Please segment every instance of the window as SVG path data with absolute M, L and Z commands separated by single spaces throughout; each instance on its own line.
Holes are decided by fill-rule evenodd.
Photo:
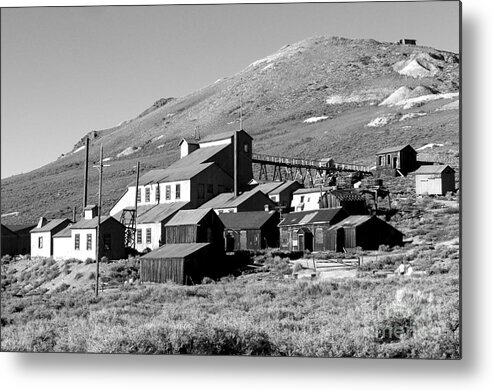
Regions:
M 205 197 L 205 188 L 204 184 L 199 184 L 198 187 L 198 198 L 200 199 L 204 199 Z
M 146 228 L 146 243 L 151 243 L 152 233 L 151 228 Z
M 166 200 L 170 200 L 171 198 L 171 187 L 170 185 L 166 185 Z
M 145 202 L 148 203 L 150 202 L 150 188 L 148 187 L 146 188 L 145 189 Z
M 92 250 L 92 234 L 87 234 L 87 244 L 86 249 L 88 250 Z
M 387 156 L 387 165 L 390 165 L 391 160 L 389 159 L 391 159 L 391 155 L 389 153 Z
M 176 184 L 175 191 L 175 199 L 180 199 L 181 195 L 181 188 L 180 184 Z
M 111 234 L 108 233 L 103 235 L 103 247 L 106 253 L 107 252 L 111 251 Z
M 247 143 L 245 143 L 243 147 L 244 148 L 244 152 L 247 153 L 248 153 L 249 147 Z
M 40 236 L 38 239 L 38 248 L 41 249 L 43 248 L 43 237 Z
M 382 166 L 384 165 L 384 156 L 379 156 L 379 165 Z
M 137 229 L 136 234 L 136 238 L 137 244 L 141 244 L 142 242 L 142 229 Z
M 80 234 L 75 234 L 74 240 L 75 240 L 74 246 L 75 250 L 80 250 Z
M 137 202 L 140 203 L 141 201 L 141 189 L 139 188 L 136 189 L 137 195 Z
M 301 196 L 300 198 L 300 202 L 303 203 L 304 201 L 304 196 Z
M 212 195 L 213 193 L 213 184 L 207 184 L 207 193 L 208 195 Z
M 158 202 L 159 204 L 160 198 L 160 188 L 159 184 L 158 184 L 155 191 L 155 198 L 156 202 Z

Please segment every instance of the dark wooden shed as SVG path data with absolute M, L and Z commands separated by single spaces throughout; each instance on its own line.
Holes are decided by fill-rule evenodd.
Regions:
M 8 255 L 14 256 L 18 254 L 18 243 L 19 239 L 18 235 L 7 227 L 2 224 L 1 227 L 1 256 Z
M 220 250 L 224 251 L 224 244 L 223 235 L 224 225 L 212 208 L 205 209 L 181 210 L 165 224 L 166 236 L 166 244 L 172 244 L 195 243 L 210 243 L 214 250 Z
M 244 212 L 221 214 L 219 216 L 224 226 L 225 247 L 227 252 L 243 250 L 255 250 L 279 247 L 279 231 L 277 227 L 280 221 L 279 212 L 275 211 L 255 211 L 253 212 Z
M 32 223 L 30 224 L 17 224 L 13 225 L 9 224 L 5 226 L 17 235 L 18 239 L 17 246 L 17 250 L 16 254 L 20 254 L 22 255 L 30 253 L 31 245 L 31 238 L 30 231 L 37 225 Z
M 360 247 L 364 250 L 376 250 L 382 244 L 392 246 L 402 246 L 403 242 L 403 234 L 398 230 L 383 220 L 375 216 L 362 215 L 364 216 L 350 216 L 330 228 L 327 232 L 327 250 L 342 252 L 345 249 Z
M 208 243 L 185 243 L 183 244 L 167 244 L 141 257 L 140 262 L 140 276 L 141 282 L 165 283 L 171 281 L 180 284 L 197 284 L 214 269 L 217 261 L 211 252 L 211 245 Z
M 327 232 L 330 227 L 349 216 L 343 208 L 331 208 L 291 213 L 287 214 L 278 226 L 280 230 L 280 244 L 281 248 L 291 251 L 322 251 L 327 249 L 328 245 Z
M 320 208 L 327 208 L 342 207 L 350 215 L 358 215 L 367 214 L 368 212 L 365 198 L 358 193 L 358 191 L 350 189 L 335 189 L 324 192 L 320 200 Z
M 376 167 L 377 177 L 384 176 L 397 176 L 402 175 L 404 176 L 417 169 L 417 152 L 409 145 L 400 145 L 398 146 L 384 148 L 376 153 Z

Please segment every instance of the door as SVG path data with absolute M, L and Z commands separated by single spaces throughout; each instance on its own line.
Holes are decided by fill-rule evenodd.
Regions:
M 300 251 L 304 251 L 304 233 L 300 233 L 302 234 L 298 234 L 298 250 Z
M 392 168 L 399 168 L 398 165 L 398 157 L 393 157 L 393 163 Z
M 245 250 L 248 248 L 247 243 L 247 234 L 245 230 L 241 230 L 240 233 L 240 250 Z
M 313 234 L 310 232 L 305 232 L 304 238 L 305 246 L 304 250 L 309 250 L 311 253 L 313 250 Z
M 235 240 L 234 235 L 230 232 L 229 231 L 226 235 L 226 252 L 233 252 L 235 249 Z
M 345 232 L 344 228 L 339 228 L 336 232 L 336 252 L 343 252 L 343 250 L 345 246 Z

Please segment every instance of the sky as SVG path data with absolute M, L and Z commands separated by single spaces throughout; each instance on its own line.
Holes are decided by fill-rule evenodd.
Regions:
M 430 2 L 330 3 L 188 5 L 81 7 L 2 8 L 1 14 L 1 178 L 30 171 L 54 160 L 63 153 L 70 151 L 75 143 L 90 131 L 108 128 L 134 117 L 163 97 L 179 97 L 240 71 L 251 63 L 276 51 L 284 45 L 319 35 L 374 39 L 391 42 L 403 38 L 417 38 L 418 44 L 455 52 L 459 52 L 459 5 L 455 0 Z

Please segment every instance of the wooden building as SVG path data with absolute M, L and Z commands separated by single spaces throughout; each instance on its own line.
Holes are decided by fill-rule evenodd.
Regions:
M 88 258 L 95 259 L 98 257 L 96 244 L 97 236 L 97 228 L 98 218 L 96 216 L 91 219 L 84 219 L 75 223 L 70 227 L 71 233 L 71 252 L 69 257 L 81 260 L 85 260 Z M 106 257 L 111 260 L 116 260 L 125 258 L 126 254 L 125 249 L 125 226 L 111 216 L 101 216 L 100 221 L 100 232 L 101 244 L 99 257 Z
M 69 219 L 54 219 L 50 221 L 42 217 L 35 228 L 30 231 L 31 239 L 31 251 L 30 253 L 32 257 L 51 257 L 53 254 L 53 235 L 54 235 L 62 230 L 72 223 Z
M 280 248 L 292 251 L 321 251 L 326 249 L 328 245 L 328 241 L 326 233 L 331 226 L 341 221 L 350 215 L 342 208 L 330 208 L 300 212 L 295 212 L 285 215 L 283 220 L 279 223 L 280 235 Z
M 5 225 L 1 224 L 1 256 L 8 255 L 14 256 L 18 254 L 18 241 L 19 239 L 17 234 L 11 230 Z
M 416 190 L 417 195 L 425 194 L 434 195 L 444 195 L 448 192 L 455 192 L 455 172 L 449 165 L 423 165 L 415 172 Z
M 217 262 L 214 255 L 210 252 L 211 246 L 209 243 L 187 243 L 185 244 L 168 244 L 141 257 L 140 260 L 140 278 L 142 282 L 166 283 L 170 281 L 183 285 L 200 283 L 205 276 L 210 276 L 211 271 L 215 269 Z
M 381 244 L 392 246 L 402 246 L 403 242 L 403 234 L 385 221 L 375 216 L 370 216 L 366 215 L 358 216 L 354 215 L 349 217 L 334 225 L 325 233 L 325 238 L 326 245 L 324 250 L 328 250 L 341 252 L 345 249 L 350 249 L 360 247 L 364 250 L 377 250 Z
M 214 198 L 200 207 L 206 209 L 213 208 L 218 214 L 225 213 L 233 213 L 251 211 L 263 211 L 267 208 L 269 210 L 274 209 L 276 205 L 269 197 L 260 190 L 255 188 L 244 192 L 235 197 L 234 193 L 223 193 L 218 195 Z
M 277 227 L 280 221 L 279 212 L 275 211 L 255 211 L 253 212 L 244 212 L 219 214 L 219 216 L 225 227 L 224 231 L 225 245 L 226 251 L 230 252 L 242 250 L 258 250 L 268 248 L 275 248 L 279 247 L 279 231 Z
M 181 159 L 175 162 L 165 169 L 158 169 L 147 172 L 139 179 L 138 190 L 135 182 L 130 183 L 127 190 L 111 209 L 110 215 L 114 216 L 119 212 L 128 208 L 135 208 L 135 199 L 137 195 L 137 205 L 153 205 L 178 202 L 188 202 L 190 208 L 197 208 L 221 193 L 234 191 L 235 185 L 235 161 L 236 165 L 237 191 L 248 190 L 249 184 L 253 177 L 251 160 L 252 146 L 252 137 L 242 130 L 207 136 L 200 140 L 182 140 L 179 145 Z
M 180 210 L 165 224 L 166 238 L 166 244 L 156 250 L 152 251 L 141 258 L 141 282 L 161 282 L 173 281 L 180 284 L 199 283 L 204 276 L 214 273 L 224 253 L 223 224 L 215 212 L 211 209 L 197 209 L 193 210 Z
M 292 208 L 295 212 L 342 207 L 350 214 L 368 214 L 365 198 L 359 194 L 358 190 L 350 189 L 339 189 L 332 187 L 323 187 L 321 188 L 309 188 L 296 190 L 293 195 Z
M 376 153 L 376 171 L 377 177 L 386 176 L 397 176 L 402 175 L 404 176 L 417 169 L 417 152 L 409 145 L 399 145 L 401 146 L 388 147 L 381 150 Z
M 7 224 L 2 226 L 2 255 L 8 254 L 11 255 L 22 255 L 29 254 L 31 250 L 31 236 L 30 231 L 37 226 L 35 224 Z M 4 233 L 4 228 L 7 230 Z M 11 236 L 13 232 L 14 236 Z M 4 251 L 9 251 L 5 253 Z
M 268 182 L 258 184 L 255 188 L 262 191 L 278 206 L 282 206 L 284 211 L 289 213 L 292 201 L 294 192 L 303 187 L 304 186 L 297 181 L 291 180 L 282 181 Z
M 224 228 L 223 224 L 215 212 L 211 209 L 195 209 L 193 210 L 181 210 L 165 224 L 166 236 L 166 244 L 201 243 L 210 243 L 213 250 L 223 251 L 224 247 L 223 232 Z

